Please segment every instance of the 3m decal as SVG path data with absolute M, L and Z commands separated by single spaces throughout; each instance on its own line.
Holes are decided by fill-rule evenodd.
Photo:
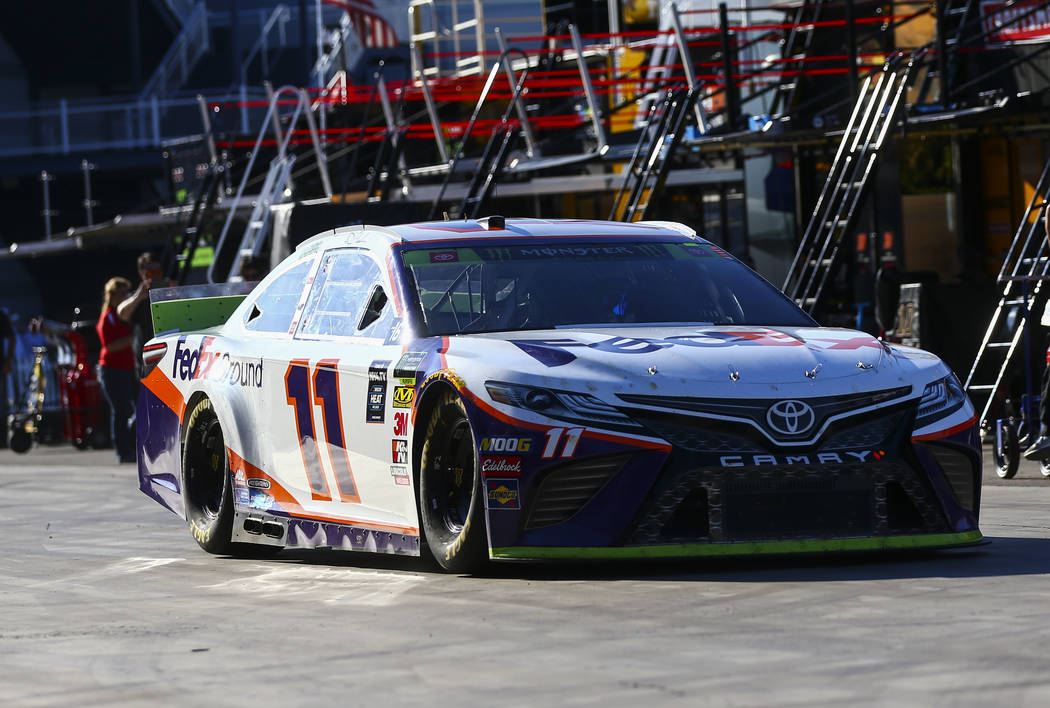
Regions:
M 491 452 L 506 452 L 510 453 L 515 452 L 526 453 L 531 451 L 532 447 L 532 439 L 527 437 L 484 437 L 481 441 L 481 451 L 486 453 Z
M 287 403 L 293 407 L 302 457 L 313 499 L 329 501 L 331 497 L 319 456 L 320 451 L 313 418 L 313 404 L 322 408 L 322 424 L 328 452 L 335 474 L 342 501 L 360 502 L 349 459 L 349 453 L 343 436 L 338 377 L 338 360 L 322 360 L 316 365 L 311 378 L 308 360 L 292 360 L 289 365 L 285 375 Z
M 411 408 L 414 401 L 415 389 L 410 386 L 398 386 L 394 388 L 393 401 L 394 408 Z
M 415 379 L 420 365 L 427 356 L 427 352 L 405 352 L 394 367 L 392 376 L 395 378 L 408 378 Z
M 396 436 L 404 436 L 408 434 L 408 426 L 409 422 L 408 413 L 402 412 L 394 412 L 394 427 L 393 434 Z
M 391 462 L 395 464 L 407 464 L 407 439 L 391 439 Z
M 483 476 L 491 476 L 520 477 L 523 470 L 523 458 L 519 456 L 498 455 L 500 456 L 485 456 L 481 457 L 481 469 Z
M 552 428 L 547 431 L 547 438 L 542 457 L 545 459 L 550 459 L 558 456 L 558 448 L 564 439 L 564 444 L 561 448 L 560 458 L 568 458 L 573 456 L 580 438 L 585 428 L 572 428 L 568 429 L 560 428 Z
M 489 510 L 504 509 L 516 510 L 520 508 L 519 487 L 517 479 L 495 479 L 491 478 L 485 480 Z
M 387 360 L 373 361 L 368 369 L 368 384 L 366 408 L 366 423 L 384 423 L 385 419 L 387 384 L 387 372 L 391 362 Z

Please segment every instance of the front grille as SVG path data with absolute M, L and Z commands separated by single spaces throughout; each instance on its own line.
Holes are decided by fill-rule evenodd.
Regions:
M 740 541 L 837 538 L 910 533 L 935 533 L 949 530 L 936 501 L 909 466 L 897 462 L 816 466 L 786 465 L 728 468 L 703 468 L 667 473 L 642 507 L 638 521 L 625 540 L 627 546 L 696 541 Z
M 631 454 L 591 459 L 581 462 L 571 463 L 550 469 L 540 483 L 529 504 L 525 525 L 526 531 L 564 522 L 574 516 L 631 458 Z
M 640 411 L 632 411 L 632 418 L 675 447 L 696 452 L 710 452 L 714 453 L 754 451 L 757 443 L 747 437 L 719 429 L 732 426 L 717 426 L 717 422 L 684 415 L 651 414 Z

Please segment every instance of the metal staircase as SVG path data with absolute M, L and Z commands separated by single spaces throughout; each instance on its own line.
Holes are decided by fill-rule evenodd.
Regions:
M 208 282 L 222 282 L 240 276 L 241 261 L 244 256 L 260 254 L 265 247 L 271 222 L 271 207 L 288 201 L 291 193 L 291 171 L 296 159 L 291 147 L 292 135 L 298 132 L 299 119 L 305 120 L 322 185 L 327 197 L 331 199 L 332 193 L 326 159 L 322 150 L 308 95 L 305 89 L 286 86 L 274 91 L 267 85 L 270 96 L 269 107 L 236 194 L 230 203 L 227 218 L 215 246 L 215 257 L 207 272 Z M 258 195 L 253 201 L 253 210 L 235 251 L 231 251 L 229 236 L 238 207 L 242 203 L 247 185 L 253 178 L 253 167 L 270 128 L 272 128 L 278 152 L 271 160 Z M 279 104 L 291 102 L 283 98 L 287 94 L 295 97 L 295 107 L 288 115 L 279 115 Z
M 772 116 L 780 116 L 790 113 L 795 103 L 795 98 L 804 68 L 804 61 L 809 53 L 815 32 L 815 23 L 820 20 L 824 4 L 823 0 L 816 0 L 816 2 L 805 2 L 795 8 L 791 23 L 791 28 L 785 41 L 782 55 L 785 59 L 789 58 L 794 61 L 784 64 L 784 68 L 791 74 L 776 85 L 768 113 Z
M 1046 301 L 1048 288 L 1044 286 L 1050 276 L 1050 260 L 1042 219 L 1038 218 L 1040 209 L 1045 205 L 1044 198 L 1050 191 L 1050 160 L 1043 169 L 1033 195 L 1026 208 L 997 279 L 1002 288 L 1002 295 L 989 323 L 972 366 L 963 386 L 980 411 L 979 418 L 982 427 L 987 424 L 993 407 L 1004 398 L 1008 371 L 1015 362 L 1018 352 L 1025 352 L 1025 335 L 1031 318 Z
M 677 86 L 666 90 L 661 100 L 651 105 L 646 125 L 642 130 L 632 156 L 623 171 L 624 180 L 614 198 L 609 219 L 630 222 L 644 220 L 652 197 L 660 192 L 664 184 L 672 157 L 682 138 L 686 124 L 697 103 L 699 92 L 692 88 Z
M 787 275 L 783 289 L 798 305 L 812 314 L 816 310 L 828 281 L 836 266 L 844 236 L 855 224 L 863 198 L 870 184 L 879 152 L 892 125 L 916 56 L 909 56 L 906 67 L 893 69 L 889 62 L 873 81 L 869 75 L 862 83 L 857 100 L 814 210 Z
M 957 73 L 958 51 L 959 47 L 970 36 L 979 32 L 979 21 L 976 0 L 945 0 L 936 3 L 937 49 L 936 61 L 929 66 L 923 76 L 916 105 L 925 105 L 929 103 L 934 80 L 938 79 L 938 90 L 937 105 L 942 107 L 948 105 L 950 93 Z

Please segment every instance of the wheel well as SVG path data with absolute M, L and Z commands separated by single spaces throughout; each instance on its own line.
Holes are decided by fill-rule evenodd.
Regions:
M 442 393 L 449 392 L 458 393 L 454 387 L 446 383 L 438 381 L 431 385 L 425 392 L 416 409 L 416 425 L 414 429 L 412 452 L 412 467 L 414 487 L 418 492 L 420 468 L 423 447 L 425 440 L 425 426 Z

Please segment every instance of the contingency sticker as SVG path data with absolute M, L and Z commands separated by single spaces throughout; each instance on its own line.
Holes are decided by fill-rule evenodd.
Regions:
M 427 352 L 405 352 L 393 369 L 393 377 L 399 379 L 410 379 L 415 380 L 420 365 L 427 356 Z
M 368 374 L 368 387 L 366 407 L 366 423 L 385 423 L 385 418 L 387 383 L 387 372 L 391 362 L 387 360 L 378 360 L 371 363 Z
M 519 483 L 517 479 L 504 479 L 490 478 L 485 480 L 489 510 L 503 509 L 520 510 Z

